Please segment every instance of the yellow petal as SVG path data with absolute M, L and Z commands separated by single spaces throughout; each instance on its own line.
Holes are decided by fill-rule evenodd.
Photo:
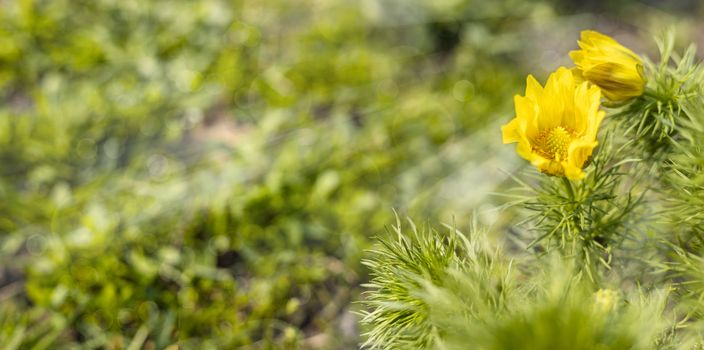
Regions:
M 584 59 L 584 52 L 581 50 L 575 50 L 569 52 L 569 56 L 572 60 L 577 66 L 581 66 L 582 62 Z
M 585 177 L 586 174 L 585 174 L 581 168 L 582 167 L 577 167 L 565 162 L 563 165 L 564 172 L 564 176 L 571 180 L 580 180 Z
M 596 31 L 590 30 L 585 30 L 581 32 L 581 36 L 580 40 L 593 45 L 614 45 L 612 44 L 621 45 L 612 38 Z
M 505 144 L 521 141 L 521 137 L 519 131 L 519 125 L 518 125 L 520 121 L 516 118 L 515 118 L 501 128 L 502 132 L 503 142 Z
M 587 81 L 585 79 L 583 76 L 581 69 L 580 69 L 577 67 L 572 67 L 571 70 L 574 80 L 576 84 L 580 84 Z
M 527 79 L 526 84 L 525 96 L 530 99 L 534 101 L 538 101 L 542 96 L 543 88 L 532 75 L 528 75 Z
M 598 141 L 593 141 L 579 140 L 581 141 L 576 141 L 571 144 L 568 151 L 568 164 L 569 164 L 580 169 L 582 168 L 589 157 L 592 153 L 593 149 L 598 145 Z

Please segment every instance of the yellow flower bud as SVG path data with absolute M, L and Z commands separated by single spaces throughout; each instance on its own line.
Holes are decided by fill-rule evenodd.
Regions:
M 595 300 L 594 305 L 595 309 L 601 312 L 609 312 L 613 310 L 618 302 L 619 296 L 619 292 L 609 289 L 599 289 L 594 295 Z
M 582 78 L 600 87 L 604 96 L 614 102 L 620 102 L 642 95 L 646 81 L 643 72 L 643 65 L 639 56 L 610 37 L 594 31 L 589 30 L 581 32 L 581 37 L 578 43 L 581 50 L 571 51 L 569 55 L 577 67 L 574 72 Z

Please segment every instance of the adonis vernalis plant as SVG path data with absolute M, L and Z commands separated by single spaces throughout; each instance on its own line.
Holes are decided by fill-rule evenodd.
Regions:
M 505 235 L 494 235 L 473 226 L 467 236 L 454 229 L 444 235 L 432 230 L 414 231 L 409 236 L 397 223 L 395 239 L 382 238 L 380 248 L 373 250 L 367 263 L 373 276 L 362 323 L 368 328 L 366 347 L 384 349 L 653 349 L 699 349 L 704 347 L 704 182 L 701 174 L 704 164 L 704 70 L 696 61 L 693 45 L 680 56 L 673 51 L 673 33 L 657 39 L 661 60 L 656 64 L 603 34 L 589 30 L 581 33 L 578 50 L 568 53 L 577 67 L 560 67 L 547 78 L 544 87 L 529 74 L 524 96 L 515 96 L 515 118 L 502 127 L 503 143 L 517 143 L 516 153 L 532 165 L 511 176 L 518 185 L 497 194 L 508 200 L 505 207 L 524 218 L 511 226 Z

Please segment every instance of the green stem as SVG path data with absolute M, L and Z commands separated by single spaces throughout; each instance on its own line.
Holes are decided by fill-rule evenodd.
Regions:
M 562 177 L 562 180 L 565 187 L 570 200 L 570 204 L 569 207 L 570 211 L 574 211 L 577 206 L 575 193 L 571 181 L 565 177 Z M 573 229 L 578 231 L 577 234 L 581 234 L 581 223 L 576 215 L 571 215 L 571 220 L 573 224 Z
M 565 177 L 562 177 L 562 180 L 571 201 L 571 202 L 575 202 L 575 194 L 571 183 L 569 179 Z

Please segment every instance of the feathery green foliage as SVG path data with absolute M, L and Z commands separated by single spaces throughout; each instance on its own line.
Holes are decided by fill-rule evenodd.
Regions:
M 629 103 L 618 112 L 610 116 L 620 125 L 625 137 L 634 140 L 639 146 L 633 149 L 639 152 L 638 156 L 653 158 L 653 161 L 661 161 L 667 158 L 665 154 L 669 151 L 673 141 L 677 142 L 681 137 L 679 130 L 681 126 L 691 122 L 697 115 L 699 111 L 693 110 L 692 101 L 701 98 L 701 83 L 704 79 L 704 68 L 696 62 L 696 45 L 690 44 L 681 56 L 674 49 L 674 30 L 669 30 L 661 37 L 655 38 L 660 52 L 659 62 L 655 63 L 645 57 L 644 66 L 647 83 L 644 95 Z
M 395 346 L 408 349 L 425 347 L 433 343 L 437 332 L 428 318 L 427 306 L 416 293 L 422 283 L 438 284 L 444 281 L 447 267 L 458 264 L 460 259 L 458 255 L 458 238 L 453 234 L 441 239 L 435 232 L 418 231 L 413 222 L 409 222 L 412 228 L 409 235 L 403 235 L 399 221 L 393 228 L 393 237 L 380 240 L 381 248 L 370 251 L 374 258 L 364 262 L 372 272 L 372 281 L 364 286 L 375 290 L 367 298 L 367 304 L 376 308 L 372 311 L 364 314 L 363 322 L 376 325 L 368 334 L 367 345 L 381 348 Z
M 371 257 L 364 262 L 372 272 L 372 281 L 364 286 L 371 289 L 364 303 L 372 311 L 364 312 L 362 322 L 370 326 L 364 346 L 374 348 L 402 348 L 413 349 L 431 347 L 452 330 L 442 318 L 437 319 L 429 304 L 430 301 L 440 300 L 447 306 L 468 317 L 477 318 L 502 309 L 506 295 L 510 290 L 511 261 L 502 259 L 501 251 L 490 244 L 484 231 L 478 230 L 473 226 L 468 236 L 449 226 L 445 227 L 446 234 L 426 227 L 419 230 L 412 221 L 408 220 L 409 229 L 402 227 L 400 221 L 394 226 L 390 237 L 380 239 L 378 248 L 370 250 Z M 454 295 L 429 297 L 426 293 L 442 293 L 445 288 L 466 290 L 468 298 L 461 299 Z
M 489 239 L 486 232 L 474 228 L 466 236 L 453 229 L 448 237 L 429 229 L 418 231 L 410 222 L 411 230 L 394 227 L 394 237 L 382 239 L 379 248 L 372 250 L 367 264 L 372 268 L 373 278 L 365 303 L 368 309 L 362 321 L 370 327 L 366 347 L 375 349 L 412 348 L 464 349 L 468 346 L 478 349 L 541 349 L 568 348 L 651 349 L 668 325 L 665 312 L 666 290 L 642 291 L 637 289 L 618 291 L 607 289 L 600 290 L 573 265 L 574 260 L 553 254 L 537 260 L 529 259 L 515 260 Z
M 681 89 L 688 92 L 679 103 L 687 117 L 679 119 L 675 130 L 677 136 L 672 143 L 672 150 L 667 154 L 663 167 L 664 175 L 661 182 L 660 196 L 663 200 L 662 213 L 666 232 L 661 237 L 663 254 L 669 258 L 661 267 L 675 284 L 678 295 L 678 307 L 687 322 L 683 327 L 689 332 L 700 336 L 704 331 L 704 273 L 704 198 L 704 145 L 702 141 L 704 137 L 704 67 L 700 64 L 694 64 L 688 49 L 682 61 L 686 62 L 692 72 L 687 78 L 687 89 Z
M 531 240 L 527 248 L 534 247 L 540 251 L 549 252 L 555 247 L 565 254 L 580 257 L 587 272 L 591 273 L 597 263 L 609 269 L 612 249 L 633 234 L 632 223 L 637 220 L 634 211 L 642 200 L 645 193 L 644 189 L 622 183 L 626 171 L 625 167 L 638 162 L 638 159 L 629 159 L 615 160 L 615 154 L 621 154 L 626 145 L 616 148 L 612 135 L 605 135 L 597 154 L 592 161 L 586 178 L 579 182 L 572 182 L 564 178 L 534 174 L 533 179 L 534 184 L 516 179 L 520 186 L 504 196 L 513 200 L 512 205 L 519 205 L 527 211 L 528 215 L 524 221 L 528 232 L 522 238 Z

